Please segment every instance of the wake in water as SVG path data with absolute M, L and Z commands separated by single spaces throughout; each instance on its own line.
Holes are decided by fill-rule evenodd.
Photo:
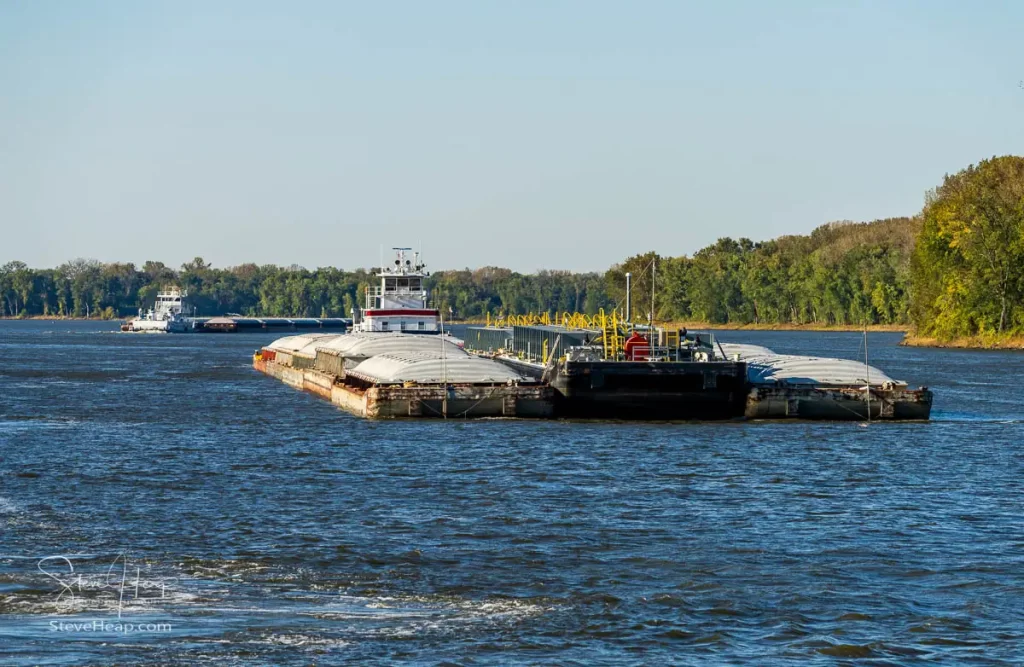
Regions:
M 937 393 L 931 423 L 648 424 L 496 421 L 423 423 L 360 421 L 298 392 L 284 392 L 245 366 L 259 337 L 162 337 L 47 335 L 44 340 L 17 326 L 0 383 L 0 665 L 213 664 L 467 663 L 504 664 L 518 658 L 534 663 L 833 664 L 837 661 L 901 665 L 922 659 L 948 663 L 1018 664 L 1024 633 L 1019 612 L 1024 586 L 1020 568 L 1023 414 L 1000 385 L 1012 384 L 1020 355 L 960 356 L 878 345 L 872 357 L 901 376 L 919 378 Z M 734 340 L 828 356 L 830 335 L 736 333 Z M 40 559 L 64 553 L 74 566 L 53 559 L 39 570 Z M 76 597 L 56 599 L 67 585 Z
M 1004 424 L 1010 425 L 1019 424 L 1024 424 L 1024 416 L 1017 417 L 1013 416 L 995 416 L 983 414 L 957 411 L 933 411 L 931 421 L 941 424 Z
M 352 645 L 400 640 L 432 640 L 513 631 L 536 617 L 561 611 L 556 603 L 532 600 L 500 599 L 473 600 L 451 595 L 359 595 L 302 588 L 300 582 L 324 578 L 308 571 L 263 567 L 251 562 L 229 561 L 168 565 L 145 563 L 138 573 L 116 558 L 111 567 L 104 567 L 108 558 L 90 554 L 48 559 L 36 567 L 37 572 L 12 574 L 18 568 L 32 563 L 7 561 L 0 583 L 5 593 L 0 600 L 0 637 L 11 634 L 38 646 L 52 646 L 55 656 L 60 638 L 73 638 L 87 654 L 110 655 L 108 647 L 120 645 L 131 656 L 134 646 L 159 640 L 159 653 L 172 652 L 178 647 L 216 645 L 222 658 L 234 655 L 275 655 L 282 650 L 297 651 L 291 656 L 347 648 Z M 192 578 L 198 567 L 203 578 Z

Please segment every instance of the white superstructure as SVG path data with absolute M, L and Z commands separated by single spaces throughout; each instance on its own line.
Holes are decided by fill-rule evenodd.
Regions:
M 144 312 L 140 309 L 139 316 L 126 324 L 124 330 L 135 332 L 184 332 L 187 326 L 183 316 L 187 309 L 186 302 L 187 292 L 173 285 L 158 293 L 154 306 L 155 307 Z
M 353 313 L 355 322 L 352 330 L 359 332 L 439 333 L 441 329 L 439 310 L 427 306 L 428 294 L 423 282 L 428 275 L 418 253 L 412 253 L 411 248 L 394 248 L 396 255 L 393 266 L 382 266 L 377 276 L 380 280 L 380 285 L 367 287 L 365 294 L 364 308 L 360 314 Z

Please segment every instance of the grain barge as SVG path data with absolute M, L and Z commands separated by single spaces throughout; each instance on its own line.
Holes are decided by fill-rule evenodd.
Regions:
M 282 338 L 254 353 L 253 367 L 296 388 L 309 391 L 358 416 L 371 418 L 402 417 L 475 418 L 484 417 L 553 417 L 553 390 L 539 379 L 496 361 L 466 352 L 462 341 L 444 332 L 440 311 L 428 306 L 428 295 L 423 283 L 428 274 L 417 253 L 410 256 L 408 248 L 395 248 L 394 265 L 381 267 L 377 275 L 380 284 L 366 288 L 363 307 L 356 311 L 352 331 L 345 334 L 302 334 Z

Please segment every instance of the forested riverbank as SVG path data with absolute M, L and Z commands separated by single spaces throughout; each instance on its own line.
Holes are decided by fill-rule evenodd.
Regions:
M 437 271 L 427 280 L 435 305 L 455 320 L 485 319 L 487 315 L 607 311 L 625 304 L 625 272 L 633 273 L 634 317 L 647 320 L 653 307 L 656 320 L 735 328 L 860 329 L 914 330 L 908 344 L 1000 346 L 1024 335 L 1024 158 L 1010 156 L 985 160 L 947 178 L 927 195 L 924 209 L 917 215 L 866 222 L 841 221 L 824 224 L 807 235 L 791 235 L 763 241 L 725 237 L 689 256 L 656 251 L 630 257 L 602 273 L 544 270 L 526 274 L 499 267 Z M 374 282 L 373 269 L 307 268 L 249 264 L 217 269 L 199 257 L 176 269 L 154 260 L 141 265 L 78 259 L 54 268 L 35 269 L 15 261 L 0 266 L 0 315 L 10 317 L 126 317 L 152 304 L 160 287 L 171 284 L 182 286 L 201 315 L 228 314 L 275 316 L 347 316 L 360 301 L 364 288 Z
M 586 312 L 621 308 L 625 301 L 625 271 L 632 271 L 635 315 L 643 320 L 649 316 L 653 284 L 656 319 L 737 326 L 758 325 L 837 326 L 902 325 L 908 322 L 907 285 L 914 221 L 906 218 L 865 223 L 830 223 L 805 236 L 790 236 L 765 242 L 725 238 L 691 256 L 673 257 L 650 253 L 629 258 L 603 273 L 547 271 L 525 274 L 498 267 L 437 271 L 426 281 L 436 306 L 457 319 L 484 319 L 489 314 Z M 247 265 L 217 269 L 198 257 L 177 270 L 153 260 L 139 268 L 132 264 L 76 260 L 52 269 L 32 269 L 17 261 L 0 267 L 0 297 L 4 316 L 87 317 L 124 317 L 152 304 L 159 287 L 173 283 L 184 288 L 201 315 L 230 313 L 271 316 L 345 316 L 360 302 L 363 289 L 374 281 L 371 269 L 308 268 Z
M 925 336 L 913 333 L 908 333 L 901 342 L 901 345 L 913 347 L 928 347 L 958 349 L 1023 350 L 1024 350 L 1024 335 L 1005 335 L 995 334 L 984 336 L 979 336 L 948 338 L 937 338 L 930 336 Z

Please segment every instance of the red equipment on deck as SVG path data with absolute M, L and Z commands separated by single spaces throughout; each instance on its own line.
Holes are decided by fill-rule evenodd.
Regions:
M 632 361 L 640 361 L 649 359 L 651 351 L 650 345 L 648 339 L 635 331 L 624 343 L 623 348 L 627 360 Z

